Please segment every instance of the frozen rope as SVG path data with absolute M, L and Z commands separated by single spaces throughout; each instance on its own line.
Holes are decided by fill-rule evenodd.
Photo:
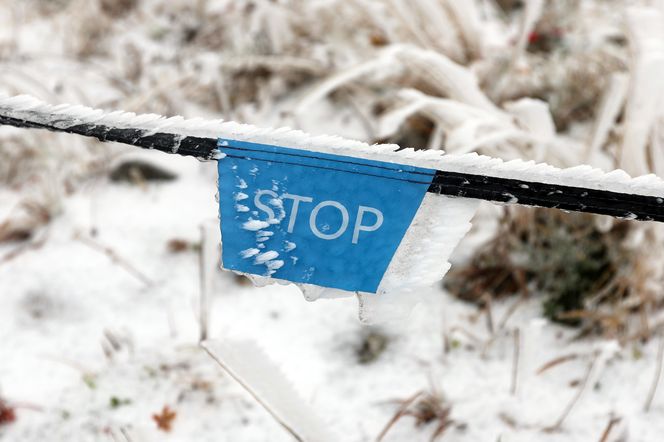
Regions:
M 607 215 L 621 218 L 664 222 L 664 181 L 652 175 L 632 178 L 622 171 L 607 173 L 585 166 L 568 169 L 558 169 L 549 165 L 518 161 L 507 162 L 474 154 L 458 155 L 444 155 L 436 152 L 401 149 L 395 145 L 370 145 L 337 137 L 316 137 L 290 129 L 263 129 L 231 122 L 200 120 L 186 120 L 180 117 L 167 118 L 156 115 L 140 115 L 122 112 L 109 113 L 80 106 L 61 105 L 54 106 L 26 96 L 0 98 L 0 124 L 24 128 L 35 128 L 93 137 L 104 142 L 111 141 L 206 160 L 213 160 L 219 157 L 218 142 L 220 138 L 233 139 L 305 149 L 315 152 L 341 154 L 430 168 L 437 170 L 427 192 L 449 196 L 478 199 L 507 204 L 517 204 Z

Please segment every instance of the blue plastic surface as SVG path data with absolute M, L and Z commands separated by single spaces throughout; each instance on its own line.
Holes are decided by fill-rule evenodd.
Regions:
M 222 266 L 228 270 L 339 289 L 375 293 L 392 258 L 413 219 L 434 176 L 435 170 L 404 165 L 260 144 L 220 139 L 218 147 L 226 156 L 218 161 L 220 215 L 223 247 Z

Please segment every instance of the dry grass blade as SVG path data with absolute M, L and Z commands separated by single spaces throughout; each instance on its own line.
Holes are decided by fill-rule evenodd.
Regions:
M 617 73 L 612 76 L 609 86 L 602 99 L 595 124 L 591 140 L 587 146 L 585 154 L 585 161 L 587 162 L 597 155 L 608 136 L 609 132 L 615 121 L 624 103 L 627 94 L 628 84 L 628 75 L 621 73 Z
M 430 392 L 420 391 L 412 396 L 399 402 L 400 406 L 397 411 L 388 422 L 377 438 L 375 442 L 381 442 L 393 426 L 402 418 L 409 415 L 415 419 L 415 426 L 419 427 L 434 422 L 438 422 L 430 438 L 432 442 L 442 435 L 454 422 L 450 417 L 452 407 L 441 394 L 435 391 Z
M 403 401 L 402 402 L 400 407 L 397 411 L 392 417 L 377 437 L 375 442 L 381 442 L 386 435 L 393 426 L 399 419 L 405 415 L 408 409 L 412 403 L 420 397 L 425 392 L 419 391 L 409 398 Z
M 99 243 L 91 238 L 79 234 L 74 237 L 79 241 L 92 249 L 105 255 L 114 263 L 118 265 L 130 274 L 147 286 L 152 286 L 153 284 L 152 280 L 121 256 L 114 250 L 112 248 Z
M 624 118 L 626 123 L 621 148 L 619 166 L 629 173 L 635 176 L 647 173 L 653 169 L 653 165 L 649 163 L 649 136 L 662 112 L 659 104 L 664 93 L 664 84 L 661 80 L 661 74 L 664 69 L 664 27 L 662 23 L 664 15 L 660 9 L 634 7 L 626 10 L 626 23 L 628 27 L 633 55 L 630 90 L 626 105 Z
M 6 263 L 12 260 L 29 251 L 39 249 L 45 245 L 47 238 L 46 234 L 40 238 L 24 244 L 18 246 L 14 249 L 8 252 L 4 255 L 0 257 L 0 264 Z
M 622 418 L 611 415 L 606 427 L 601 436 L 599 442 L 608 442 L 611 432 L 616 425 L 622 421 Z
M 11 242 L 20 242 L 28 240 L 42 227 L 46 225 L 52 220 L 55 209 L 47 203 L 29 199 L 26 199 L 20 203 L 14 211 L 14 214 L 0 224 L 0 243 Z
M 646 311 L 661 303 L 661 297 L 653 288 L 662 281 L 662 272 L 655 263 L 661 258 L 659 249 L 644 246 L 651 241 L 657 241 L 657 232 L 653 229 L 624 221 L 614 221 L 606 227 L 599 222 L 604 218 L 591 215 L 555 213 L 541 209 L 527 210 L 517 208 L 506 210 L 494 238 L 479 248 L 469 262 L 452 270 L 445 279 L 445 288 L 459 298 L 485 307 L 487 293 L 494 300 L 507 296 L 532 292 L 541 297 L 544 316 L 556 322 L 580 328 L 580 336 L 598 334 L 611 339 L 625 340 L 637 326 L 646 337 L 650 334 Z M 502 329 L 512 308 L 499 323 L 498 329 Z
M 595 369 L 598 364 L 598 360 L 600 356 L 600 352 L 596 352 L 593 356 L 593 358 L 589 364 L 587 371 L 576 393 L 570 402 L 566 406 L 561 415 L 553 425 L 544 429 L 547 432 L 555 432 L 560 430 L 565 420 L 587 389 Z
M 537 375 L 540 375 L 552 368 L 561 364 L 571 361 L 575 360 L 580 356 L 577 354 L 570 354 L 555 358 L 541 366 L 536 372 Z

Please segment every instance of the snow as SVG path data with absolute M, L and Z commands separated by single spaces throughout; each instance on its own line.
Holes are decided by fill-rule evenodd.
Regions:
M 178 171 L 180 178 L 172 184 L 137 187 L 100 185 L 67 198 L 64 213 L 51 229 L 54 236 L 40 251 L 30 252 L 0 266 L 0 290 L 5 308 L 0 309 L 0 382 L 3 397 L 13 401 L 38 405 L 42 411 L 19 408 L 17 422 L 0 428 L 2 437 L 8 440 L 98 440 L 110 433 L 121 439 L 123 430 L 134 440 L 254 440 L 289 441 L 291 437 L 208 357 L 196 347 L 198 321 L 191 305 L 197 297 L 198 260 L 195 255 L 167 255 L 164 244 L 173 237 L 199 238 L 198 224 L 216 218 L 214 167 L 191 160 L 148 152 L 142 155 Z M 374 364 L 360 365 L 354 355 L 364 329 L 358 322 L 355 299 L 305 303 L 294 286 L 273 285 L 258 289 L 236 284 L 228 274 L 216 272 L 211 299 L 210 334 L 213 339 L 258 342 L 320 419 L 351 442 L 373 440 L 397 409 L 392 399 L 409 397 L 417 391 L 430 388 L 431 378 L 452 404 L 452 418 L 467 425 L 466 430 L 451 428 L 446 438 L 462 440 L 559 441 L 599 439 L 612 412 L 623 418 L 619 428 L 635 440 L 656 441 L 664 430 L 664 400 L 659 393 L 649 414 L 642 413 L 643 401 L 649 389 L 656 362 L 657 342 L 638 347 L 643 355 L 635 359 L 632 346 L 622 347 L 615 357 L 603 356 L 602 369 L 595 372 L 601 387 L 587 389 L 558 433 L 542 433 L 540 428 L 554 424 L 577 390 L 568 384 L 583 377 L 598 346 L 591 341 L 571 341 L 574 332 L 541 321 L 537 299 L 517 309 L 506 330 L 492 336 L 481 321 L 470 321 L 476 310 L 445 295 L 437 287 L 421 288 L 426 304 L 414 311 L 408 321 L 385 324 L 376 330 L 390 337 L 387 349 Z M 86 231 L 94 220 L 101 242 L 109 244 L 156 283 L 148 288 L 100 254 L 74 240 L 71 233 Z M 512 340 L 507 332 L 520 327 L 523 340 L 518 395 L 509 394 L 512 365 Z M 403 418 L 385 440 L 429 440 L 432 425 L 415 428 L 411 419 Z M 150 418 L 168 403 L 178 412 L 171 434 L 159 432 Z M 99 344 L 108 329 L 132 342 L 108 360 Z M 535 371 L 551 359 L 572 353 L 581 357 L 536 376 Z M 27 301 L 34 292 L 46 301 L 38 320 Z M 447 206 L 433 194 L 426 207 L 441 216 Z M 495 303 L 494 317 L 501 318 L 515 300 Z M 114 410 L 108 405 L 111 397 L 132 399 L 130 404 Z M 77 366 L 93 374 L 94 388 L 87 387 Z M 447 353 L 442 351 L 444 335 L 458 343 Z M 506 415 L 518 423 L 514 429 L 500 417 Z M 475 341 L 459 330 L 466 330 L 481 341 Z
M 543 72 L 518 56 L 540 13 L 541 1 L 526 1 L 526 10 L 496 20 L 496 2 L 436 1 L 429 0 L 273 2 L 260 0 L 243 9 L 226 0 L 200 2 L 144 0 L 137 13 L 116 21 L 110 30 L 97 2 L 4 2 L 0 12 L 1 89 L 8 94 L 31 93 L 49 101 L 205 117 L 194 121 L 117 112 L 109 116 L 83 107 L 57 106 L 62 115 L 75 111 L 77 120 L 65 118 L 60 124 L 109 121 L 176 133 L 241 139 L 473 173 L 662 196 L 662 181 L 651 174 L 629 181 L 625 174 L 604 174 L 615 165 L 606 153 L 624 149 L 621 167 L 634 175 L 642 173 L 645 158 L 661 168 L 661 112 L 654 112 L 661 87 L 661 1 L 582 2 L 579 26 L 588 28 L 590 42 L 569 40 L 570 57 L 591 51 L 608 36 L 620 36 L 627 26 L 633 63 L 617 48 L 618 62 L 632 72 L 614 78 L 594 132 L 586 122 L 549 142 L 550 124 L 544 104 L 529 100 L 497 110 L 477 86 L 492 90 L 491 99 L 520 93 L 524 82 L 538 82 Z M 168 254 L 165 244 L 176 237 L 197 245 L 201 223 L 217 223 L 215 167 L 188 159 L 142 152 L 138 155 L 178 172 L 177 182 L 139 187 L 111 185 L 96 177 L 71 194 L 57 195 L 58 214 L 44 232 L 49 241 L 0 264 L 0 397 L 17 406 L 17 422 L 0 426 L 0 441 L 220 441 L 289 441 L 294 439 L 198 345 L 199 254 Z M 275 398 L 265 381 L 282 382 L 259 372 L 247 382 L 262 389 L 258 395 L 282 403 L 297 396 L 307 419 L 295 421 L 332 429 L 349 442 L 373 441 L 398 408 L 396 401 L 436 388 L 451 403 L 454 422 L 441 441 L 600 441 L 611 417 L 619 418 L 607 441 L 659 441 L 664 431 L 664 397 L 660 386 L 649 414 L 643 410 L 657 364 L 657 342 L 632 342 L 616 347 L 616 342 L 575 337 L 574 331 L 542 321 L 538 297 L 521 303 L 504 328 L 489 332 L 476 308 L 452 299 L 437 285 L 424 285 L 414 296 L 425 300 L 406 320 L 369 327 L 358 323 L 356 299 L 306 303 L 295 286 L 278 284 L 257 288 L 241 283 L 234 276 L 213 270 L 210 313 L 210 337 L 228 370 L 253 360 L 243 373 L 264 365 L 292 382 Z M 115 145 L 100 146 L 75 137 L 3 128 L 2 147 L 23 148 L 15 139 L 39 146 L 43 158 L 34 174 L 49 183 L 72 169 L 83 175 L 91 173 L 61 153 L 72 152 L 87 166 L 83 151 L 104 149 L 103 162 L 130 149 Z M 348 140 L 395 137 L 406 118 L 423 113 L 436 124 L 430 146 L 452 153 L 396 151 L 397 147 Z M 238 66 L 274 72 L 254 103 L 231 105 L 227 69 Z M 223 24 L 223 48 L 175 43 L 181 26 Z M 75 238 L 97 230 L 96 240 L 110 247 L 151 279 L 148 286 L 108 258 Z M 417 426 L 411 417 L 402 418 L 384 441 L 429 441 L 436 423 Z M 355 351 L 369 331 L 389 337 L 385 351 L 371 364 L 359 364 Z M 585 146 L 589 146 L 588 166 L 564 172 L 551 166 L 497 160 L 466 153 L 475 148 L 495 156 L 545 159 L 557 165 L 579 164 Z M 31 180 L 25 188 L 0 186 L 0 215 L 7 216 L 35 187 Z M 487 231 L 473 231 L 448 259 L 446 242 L 425 251 L 440 254 L 438 277 L 446 262 L 470 253 L 470 244 Z M 546 432 L 568 406 L 594 359 L 590 381 L 558 432 Z M 167 404 L 178 413 L 170 433 L 159 431 L 151 417 Z M 294 91 L 279 74 L 293 69 L 321 79 Z M 109 35 L 102 52 L 83 57 L 69 47 L 93 43 L 96 34 Z M 516 395 L 510 394 L 515 333 L 519 329 L 521 344 Z M 366 47 L 368 29 L 383 31 L 394 51 Z M 269 130 L 211 119 L 221 117 L 262 125 L 305 127 L 313 136 L 287 129 Z M 449 244 L 468 227 L 464 216 L 450 220 Z M 502 319 L 517 299 L 494 302 L 492 315 Z M 372 105 L 386 101 L 394 109 L 377 118 L 368 115 Z M 539 375 L 536 371 L 546 363 L 571 354 L 576 357 Z M 514 56 L 513 76 L 491 70 Z M 124 71 L 136 65 L 147 73 L 137 80 L 126 80 Z M 347 18 L 353 32 L 341 32 L 330 18 Z M 427 209 L 445 215 L 443 200 L 432 199 Z M 321 297 L 320 288 L 303 286 L 307 300 Z M 597 19 L 597 10 L 604 8 L 619 20 Z M 16 250 L 14 244 L 0 244 L 0 258 Z M 649 10 L 626 12 L 624 4 L 649 6 Z M 95 32 L 86 39 L 80 24 L 92 23 Z M 636 151 L 647 134 L 651 143 L 648 152 Z M 457 199 L 458 208 L 468 215 L 476 209 Z M 347 109 L 346 95 L 357 101 L 359 111 Z M 279 258 L 297 260 L 284 244 Z M 348 292 L 326 293 L 325 297 L 356 297 Z M 24 99 L 24 106 L 41 110 L 40 103 Z M 131 402 L 113 409 L 112 397 Z M 340 85 L 345 89 L 331 100 L 325 98 Z M 121 346 L 104 354 L 110 347 L 108 335 Z M 148 56 L 126 57 L 130 48 Z M 266 248 L 252 247 L 252 259 Z M 301 55 L 284 49 L 303 48 Z M 662 316 L 653 313 L 653 326 Z
M 245 259 L 253 257 L 259 254 L 260 252 L 260 250 L 256 248 L 250 248 L 252 249 L 247 249 L 241 252 L 241 256 Z
M 283 260 L 278 260 L 272 259 L 274 260 L 271 260 L 266 264 L 269 271 L 273 272 L 281 268 L 285 264 Z
M 238 201 L 242 201 L 248 199 L 249 197 L 246 193 L 242 192 L 238 192 L 236 193 L 235 194 L 235 200 Z
M 246 230 L 253 231 L 258 231 L 265 228 L 269 227 L 270 224 L 268 222 L 257 220 L 249 220 L 243 224 L 243 228 Z
M 255 263 L 258 264 L 263 264 L 267 262 L 277 258 L 279 255 L 279 253 L 275 251 L 269 251 L 265 252 L 260 254 L 261 255 L 256 256 Z
M 165 251 L 165 242 L 175 237 L 198 240 L 200 223 L 216 219 L 214 165 L 148 152 L 140 156 L 166 165 L 179 173 L 178 181 L 144 188 L 101 184 L 65 199 L 64 215 L 54 221 L 51 240 L 38 251 L 28 252 L 0 266 L 0 291 L 4 300 L 0 315 L 0 386 L 2 396 L 12 402 L 37 405 L 41 411 L 19 407 L 17 422 L 0 428 L 0 439 L 12 441 L 122 440 L 124 431 L 131 440 L 152 441 L 228 440 L 291 441 L 291 437 L 229 376 L 197 346 L 198 333 L 196 311 L 192 308 L 198 296 L 198 258 L 195 253 L 172 255 Z M 657 441 L 664 430 L 664 396 L 657 394 L 650 414 L 641 412 L 655 370 L 657 342 L 635 345 L 643 355 L 636 359 L 633 346 L 623 346 L 598 374 L 600 387 L 587 389 L 559 432 L 545 434 L 540 428 L 554 424 L 577 390 L 569 384 L 583 377 L 597 346 L 589 340 L 572 340 L 574 331 L 542 322 L 536 298 L 518 308 L 504 330 L 492 337 L 481 320 L 471 320 L 477 309 L 453 299 L 436 288 L 422 288 L 427 302 L 407 320 L 369 329 L 358 323 L 355 299 L 307 303 L 293 285 L 275 285 L 259 288 L 237 284 L 229 274 L 215 271 L 210 299 L 210 338 L 222 342 L 250 341 L 246 348 L 261 347 L 323 423 L 349 442 L 373 441 L 398 408 L 391 400 L 406 398 L 434 383 L 452 405 L 452 418 L 467 425 L 465 430 L 451 427 L 444 438 L 473 441 L 496 440 L 553 442 L 599 440 L 612 412 L 623 419 L 617 432 L 627 431 L 631 440 Z M 94 221 L 99 241 L 108 245 L 155 281 L 148 288 L 104 256 L 71 238 L 74 232 L 88 231 Z M 385 351 L 373 364 L 358 364 L 355 350 L 368 330 L 386 334 L 389 340 Z M 411 418 L 402 418 L 385 441 L 428 441 L 434 424 L 415 427 Z M 510 331 L 519 327 L 523 338 L 521 371 L 517 396 L 510 395 L 513 346 Z M 150 417 L 168 403 L 178 413 L 169 435 L 158 430 Z M 106 359 L 100 345 L 107 330 L 122 337 L 123 348 Z M 573 353 L 580 357 L 537 376 L 534 372 L 551 359 Z M 494 303 L 494 316 L 501 319 L 516 299 Z M 31 292 L 44 299 L 41 316 L 35 318 Z M 112 396 L 132 402 L 116 409 L 108 405 Z M 85 384 L 82 372 L 93 374 L 94 389 Z M 443 336 L 455 343 L 449 352 L 443 352 Z M 501 416 L 514 419 L 517 426 L 512 428 Z M 6 203 L 10 194 L 4 189 L 0 194 Z M 2 246 L 3 256 L 12 246 Z M 432 210 L 442 210 L 434 201 Z

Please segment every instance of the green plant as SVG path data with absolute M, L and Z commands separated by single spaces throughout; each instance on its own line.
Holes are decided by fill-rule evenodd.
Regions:
M 645 227 L 628 221 L 611 221 L 589 214 L 570 214 L 553 210 L 516 208 L 506 211 L 493 238 L 477 250 L 470 262 L 455 269 L 446 277 L 445 286 L 449 292 L 461 299 L 483 305 L 488 294 L 493 299 L 519 293 L 525 296 L 536 293 L 542 297 L 543 316 L 566 325 L 583 327 L 584 332 L 591 331 L 626 336 L 629 326 L 631 313 L 638 312 L 657 301 L 651 287 L 658 274 L 652 264 L 651 250 L 647 245 L 652 239 L 652 232 Z

